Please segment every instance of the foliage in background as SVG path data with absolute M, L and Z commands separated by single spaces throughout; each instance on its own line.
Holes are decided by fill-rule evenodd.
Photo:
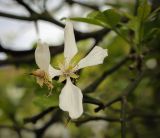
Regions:
M 65 126 L 69 120 L 67 113 L 63 113 L 57 109 L 59 93 L 63 85 L 57 81 L 54 82 L 53 96 L 47 97 L 48 92 L 47 88 L 41 88 L 37 85 L 33 76 L 27 75 L 36 67 L 34 61 L 31 62 L 34 64 L 24 64 L 23 62 L 18 66 L 8 66 L 1 68 L 0 76 L 0 89 L 1 93 L 0 100 L 0 137 L 7 134 L 5 134 L 5 127 L 10 126 L 12 130 L 7 131 L 11 135 L 15 135 L 15 137 L 33 137 L 33 133 L 38 138 L 42 136 L 46 137 L 71 137 L 82 138 L 86 137 L 105 138 L 114 138 L 112 137 L 121 138 L 139 138 L 143 137 L 148 138 L 156 138 L 160 137 L 160 107 L 160 92 L 159 94 L 160 86 L 159 80 L 160 74 L 159 70 L 160 66 L 160 46 L 160 7 L 155 8 L 154 2 L 152 3 L 145 0 L 141 0 L 136 3 L 126 3 L 122 1 L 110 3 L 112 8 L 105 10 L 93 10 L 86 16 L 74 17 L 69 19 L 78 22 L 82 22 L 98 26 L 108 32 L 104 34 L 98 34 L 95 38 L 95 43 L 108 50 L 109 55 L 105 60 L 104 64 L 94 67 L 84 69 L 79 72 L 80 76 L 76 83 L 83 89 L 82 91 L 84 95 L 84 107 L 85 112 L 81 118 L 77 120 L 70 121 L 66 127 Z M 93 40 L 85 38 L 87 39 L 79 39 L 78 47 L 80 48 L 79 58 L 85 56 L 93 45 L 89 43 Z M 46 110 L 48 111 L 46 116 L 35 120 L 31 117 Z M 48 20 L 52 18 L 45 10 L 42 15 L 37 16 L 37 18 Z M 52 59 L 52 63 L 56 65 L 55 61 L 57 61 L 62 58 L 62 54 L 58 52 Z M 76 1 L 72 1 L 68 1 L 72 5 Z M 35 16 L 36 14 L 30 10 L 31 14 Z M 49 125 L 46 128 L 42 126 Z M 79 33 L 75 32 L 75 36 Z M 47 128 L 52 124 L 51 128 Z M 59 134 L 55 132 L 59 130 Z

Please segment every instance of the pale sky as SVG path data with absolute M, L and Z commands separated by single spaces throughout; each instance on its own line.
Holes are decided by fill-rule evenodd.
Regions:
M 16 50 L 24 50 L 31 49 L 34 42 L 36 42 L 37 38 L 34 23 L 32 22 L 17 20 L 10 19 L 8 18 L 4 18 L 0 17 L 0 42 L 5 46 L 8 48 Z M 40 39 L 45 42 L 54 46 L 62 43 L 64 38 L 62 33 L 64 33 L 63 28 L 58 27 L 55 25 L 51 23 L 43 21 L 39 21 L 38 24 L 40 32 Z M 65 17 L 76 16 L 80 16 L 86 15 L 89 11 L 89 9 L 85 9 L 76 4 L 72 6 L 72 8 L 65 4 L 61 9 L 60 11 L 56 12 L 55 16 L 53 17 L 60 21 L 61 18 Z M 23 7 L 19 6 L 16 5 L 13 0 L 0 0 L 0 11 L 1 11 L 18 15 L 25 15 L 27 16 L 28 14 Z M 55 12 L 51 9 L 58 7 L 63 0 L 48 0 L 47 7 L 50 11 Z M 89 25 L 87 24 L 76 23 L 75 26 L 76 27 L 82 31 L 88 31 Z M 0 54 L 0 59 L 1 59 L 5 58 L 4 54 Z M 103 0 L 98 1 L 102 3 Z M 37 10 L 35 6 L 33 8 Z M 87 1 L 85 0 L 80 0 L 83 1 Z

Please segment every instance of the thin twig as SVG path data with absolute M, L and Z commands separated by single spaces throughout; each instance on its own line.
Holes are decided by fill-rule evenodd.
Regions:
M 77 121 L 73 121 L 75 122 L 77 126 L 84 124 L 82 123 L 88 123 L 86 122 L 93 121 L 102 120 L 110 122 L 120 122 L 120 119 L 116 118 L 107 117 L 99 116 L 91 116 L 89 117 L 88 117 L 81 119 Z
M 43 111 L 38 114 L 28 118 L 25 118 L 24 121 L 25 125 L 27 123 L 31 123 L 30 122 L 34 124 L 40 119 L 42 118 L 49 113 L 58 108 L 56 107 L 51 107 L 47 108 L 47 109 Z
M 1 129 L 8 129 L 15 130 L 15 126 L 3 125 L 1 123 L 0 128 Z M 29 132 L 33 132 L 34 130 L 24 127 L 20 127 L 19 129 Z
M 99 100 L 95 98 L 91 97 L 87 95 L 84 95 L 83 98 L 83 102 L 86 103 L 97 105 L 99 106 L 97 107 L 103 108 L 104 106 L 104 104 Z
M 121 138 L 126 138 L 126 98 L 124 95 L 121 100 Z
M 53 124 L 62 120 L 62 115 L 61 117 L 62 111 L 58 109 L 52 114 L 51 118 L 40 128 L 36 129 L 35 130 L 36 138 L 42 138 L 46 130 Z
M 101 82 L 105 79 L 107 78 L 105 77 L 107 77 L 116 71 L 129 60 L 129 59 L 128 55 L 127 57 L 125 57 L 119 62 L 113 66 L 113 67 L 106 71 L 98 78 L 96 80 L 83 90 L 84 93 L 91 93 L 95 91 L 95 90 Z
M 138 9 L 139 5 L 139 0 L 135 0 L 135 5 L 134 10 L 134 14 L 136 17 Z
M 82 6 L 95 10 L 99 10 L 99 7 L 96 5 L 91 5 L 84 3 L 83 3 L 79 1 L 70 0 L 66 0 L 66 2 L 72 5 L 73 4 L 77 4 L 81 6 Z
M 31 14 L 35 13 L 35 11 L 27 4 L 22 0 L 14 0 L 21 5 Z
M 119 101 L 120 101 L 123 96 L 127 96 L 133 92 L 137 87 L 140 82 L 144 76 L 145 73 L 143 72 L 139 74 L 138 74 L 135 80 L 130 83 L 124 90 L 121 94 L 116 97 L 115 97 L 107 102 L 104 106 L 104 108 L 106 108 Z M 98 107 L 98 108 L 95 109 L 95 112 L 97 112 L 103 109 L 103 108 Z

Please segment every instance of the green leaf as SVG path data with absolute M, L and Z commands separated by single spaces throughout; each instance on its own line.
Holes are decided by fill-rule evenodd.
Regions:
M 143 1 L 145 2 L 142 2 L 138 9 L 138 19 L 141 21 L 145 20 L 147 18 L 151 11 L 151 6 L 147 1 L 148 0 Z
M 100 11 L 94 11 L 90 12 L 87 16 L 87 18 L 96 18 L 100 13 Z
M 120 22 L 121 16 L 118 12 L 115 12 L 117 11 L 113 9 L 109 9 L 102 12 L 103 13 L 105 17 L 105 21 L 109 26 L 114 27 L 115 26 Z
M 137 31 L 138 24 L 139 24 L 137 20 L 137 17 L 132 18 L 134 19 L 129 20 L 127 24 L 126 25 L 127 27 L 135 32 Z
M 100 26 L 105 27 L 105 24 L 102 22 L 98 20 L 90 18 L 86 18 L 77 17 L 73 18 L 70 18 L 71 20 L 76 21 L 87 23 Z
M 108 24 L 106 24 L 106 18 L 104 14 L 102 12 L 98 11 L 94 11 L 90 13 L 89 13 L 87 17 L 90 18 L 98 20 L 104 24 L 107 25 L 108 28 Z
M 94 11 L 88 14 L 87 18 L 75 17 L 77 18 L 71 18 L 71 20 L 83 22 L 95 25 L 101 26 L 107 28 L 111 28 L 117 25 L 119 22 L 121 18 L 120 14 L 118 13 L 113 9 L 108 9 L 110 10 L 106 10 L 102 12 L 98 11 Z

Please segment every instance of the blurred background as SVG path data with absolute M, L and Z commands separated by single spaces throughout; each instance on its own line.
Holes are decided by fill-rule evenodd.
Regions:
M 0 0 L 0 138 L 87 138 L 160 138 L 160 83 L 159 79 L 160 75 L 160 56 L 159 52 L 160 48 L 160 0 L 151 0 L 147 2 L 151 9 L 147 16 L 140 21 L 137 19 L 142 9 L 144 15 L 147 14 L 147 5 L 140 3 L 145 0 Z M 34 51 L 38 38 L 49 44 L 52 58 L 52 65 L 56 67 L 63 56 L 64 30 L 65 20 L 62 18 L 75 17 L 85 17 L 93 11 L 103 11 L 108 9 L 114 9 L 120 13 L 121 19 L 115 28 L 119 28 L 118 33 L 113 27 L 109 28 L 101 26 L 86 23 L 77 21 L 73 21 L 75 30 L 75 35 L 79 52 L 79 57 L 83 57 L 96 45 L 103 47 L 108 49 L 109 56 L 105 59 L 104 64 L 84 69 L 79 72 L 80 76 L 76 83 L 81 88 L 84 95 L 84 113 L 79 120 L 70 120 L 67 113 L 62 112 L 58 107 L 58 97 L 63 84 L 53 80 L 54 87 L 52 96 L 47 97 L 48 91 L 47 87 L 40 88 L 37 83 L 34 76 L 28 75 L 37 68 L 34 57 Z M 141 41 L 136 41 L 140 31 L 137 33 L 136 27 L 139 22 L 143 30 Z M 134 45 L 142 47 L 135 51 Z M 138 11 L 139 6 L 143 8 Z M 114 21 L 115 17 L 109 19 Z

